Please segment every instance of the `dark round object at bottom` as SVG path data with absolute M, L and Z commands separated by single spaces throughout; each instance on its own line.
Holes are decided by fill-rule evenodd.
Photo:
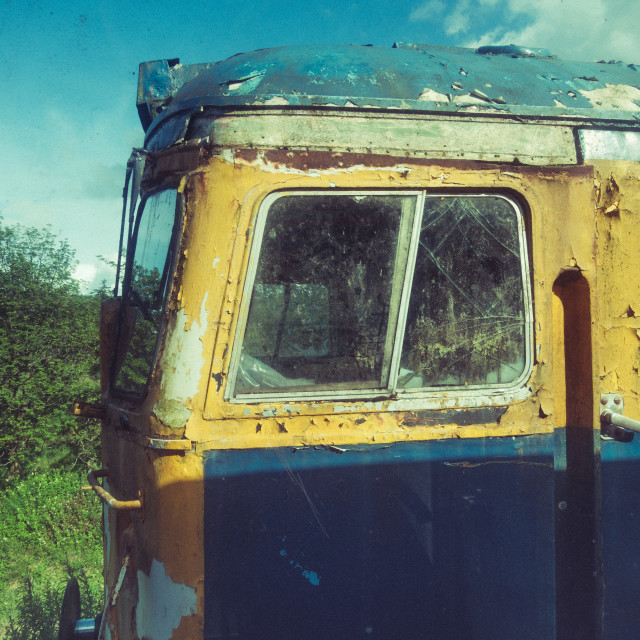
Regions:
M 71 578 L 67 583 L 62 604 L 59 625 L 58 640 L 74 640 L 75 625 L 81 614 L 81 607 L 79 586 L 76 578 Z

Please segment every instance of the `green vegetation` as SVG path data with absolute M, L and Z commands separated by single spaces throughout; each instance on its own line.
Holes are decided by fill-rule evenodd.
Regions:
M 50 229 L 0 226 L 0 482 L 51 466 L 74 465 L 76 461 L 95 462 L 98 432 L 95 424 L 75 419 L 68 410 L 75 399 L 97 400 L 99 396 L 98 371 L 98 320 L 100 295 L 82 295 L 78 283 L 72 276 L 75 263 L 74 254 L 65 241 L 57 240 Z
M 99 397 L 98 362 L 98 322 L 101 293 L 83 294 L 72 275 L 76 263 L 74 253 L 66 242 L 55 237 L 51 230 L 4 225 L 0 218 L 0 637 L 12 640 L 55 638 L 62 595 L 69 575 L 79 579 L 85 615 L 94 615 L 100 606 L 102 587 L 102 546 L 99 502 L 95 496 L 82 491 L 87 467 L 99 464 L 99 426 L 96 421 L 72 417 L 70 407 L 74 400 L 98 401 Z
M 83 600 L 83 615 L 94 616 L 99 610 L 102 597 L 102 538 L 99 525 L 101 508 L 93 493 L 83 492 L 81 488 L 85 481 L 83 472 L 52 469 L 45 473 L 39 473 L 19 481 L 0 495 L 0 636 L 9 640 L 43 640 L 56 637 L 59 612 L 65 585 L 70 575 L 79 578 Z

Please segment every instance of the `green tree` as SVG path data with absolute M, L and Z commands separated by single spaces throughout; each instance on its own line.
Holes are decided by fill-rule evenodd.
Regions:
M 72 275 L 76 262 L 74 252 L 65 240 L 58 239 L 49 227 L 42 229 L 18 225 L 6 226 L 0 218 L 0 481 L 44 467 L 74 464 L 77 460 L 92 461 L 96 454 L 99 431 L 95 422 L 71 416 L 70 407 L 75 399 L 94 401 L 99 398 L 98 365 L 98 325 L 100 294 L 83 295 Z

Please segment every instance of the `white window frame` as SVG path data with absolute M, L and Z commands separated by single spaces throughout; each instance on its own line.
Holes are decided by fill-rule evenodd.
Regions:
M 533 310 L 527 240 L 523 210 L 514 199 L 502 193 L 479 189 L 451 192 L 420 190 L 328 190 L 291 190 L 274 192 L 266 196 L 259 207 L 233 343 L 228 380 L 224 394 L 225 400 L 235 404 L 251 404 L 275 402 L 360 401 L 367 399 L 393 399 L 394 409 L 401 410 L 454 406 L 458 407 L 506 404 L 529 395 L 531 390 L 524 386 L 533 371 Z M 389 374 L 386 386 L 376 388 L 333 390 L 329 389 L 297 391 L 293 388 L 283 392 L 271 390 L 253 393 L 234 393 L 255 279 L 269 210 L 276 200 L 290 196 L 387 196 L 416 198 L 405 270 L 403 277 L 395 334 L 390 354 Z M 411 389 L 397 388 L 397 382 L 411 288 L 416 261 L 418 240 L 426 200 L 430 198 L 465 197 L 501 198 L 508 202 L 516 214 L 520 259 L 524 314 L 524 365 L 522 373 L 510 383 L 495 383 L 426 387 Z M 389 309 L 389 325 L 396 320 Z M 402 242 L 400 227 L 398 243 Z M 383 359 L 387 360 L 387 345 Z

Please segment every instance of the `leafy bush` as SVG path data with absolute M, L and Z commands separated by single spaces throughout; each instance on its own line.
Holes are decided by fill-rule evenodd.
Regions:
M 85 481 L 82 473 L 52 469 L 46 472 L 27 477 L 0 494 L 0 636 L 13 640 L 25 638 L 48 638 L 55 631 L 66 581 L 72 576 L 80 581 L 84 615 L 91 618 L 97 614 L 102 598 L 102 539 L 100 525 L 101 509 L 99 501 L 92 492 L 83 492 L 81 488 Z
M 93 401 L 99 399 L 99 342 L 98 335 L 100 294 L 83 295 L 72 275 L 76 262 L 74 252 L 65 241 L 58 239 L 49 228 L 42 229 L 3 225 L 0 218 L 0 489 L 3 481 L 32 472 L 36 466 L 73 466 L 78 459 L 88 463 L 96 458 L 99 429 L 96 421 L 78 420 L 71 415 L 69 409 L 74 399 Z
M 4 637 L 5 640 L 57 640 L 59 617 L 62 605 L 63 591 L 60 587 L 59 581 L 46 578 L 35 584 L 31 579 L 25 578 L 21 583 L 17 593 L 17 604 L 15 613 L 10 615 Z M 68 567 L 69 576 L 77 579 L 79 583 L 82 602 L 82 617 L 94 617 L 99 611 L 99 602 L 96 598 L 95 590 L 82 570 Z
M 99 424 L 94 420 L 74 418 L 69 410 L 73 400 L 95 401 L 99 399 L 99 310 L 101 293 L 84 295 L 72 274 L 76 263 L 75 254 L 66 241 L 58 239 L 49 228 L 40 229 L 18 225 L 5 226 L 0 217 L 0 637 L 12 640 L 55 638 L 63 591 L 70 576 L 79 579 L 84 617 L 94 617 L 102 599 L 102 542 L 100 526 L 101 509 L 97 497 L 80 489 L 85 482 L 84 473 L 77 470 L 78 462 L 94 466 L 99 458 Z
M 58 594 L 59 590 L 49 582 L 45 582 L 37 591 L 32 581 L 26 577 L 18 595 L 17 613 L 15 618 L 10 616 L 5 636 L 6 640 L 55 640 L 57 625 L 57 613 L 61 608 L 61 598 Z

